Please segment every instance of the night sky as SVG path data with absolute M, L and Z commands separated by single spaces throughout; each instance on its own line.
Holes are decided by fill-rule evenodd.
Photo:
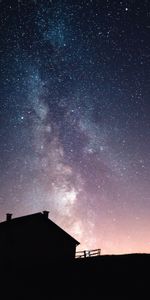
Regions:
M 67 0 L 12 1 L 0 0 L 0 7 L 0 192 L 0 218 L 2 222 L 5 218 L 5 214 L 9 212 L 15 217 L 45 210 L 49 210 L 51 219 L 82 243 L 79 249 L 90 249 L 101 248 L 103 253 L 150 252 L 150 0 L 117 1 L 113 0 Z

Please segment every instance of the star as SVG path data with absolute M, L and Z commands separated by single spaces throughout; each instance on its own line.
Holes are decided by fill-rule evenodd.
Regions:
M 137 5 L 136 1 L 104 1 L 103 5 L 97 1 L 29 1 L 17 0 L 13 4 L 5 3 L 10 1 L 1 1 L 0 62 L 1 75 L 0 84 L 0 137 L 0 165 L 1 169 L 0 186 L 0 216 L 2 221 L 6 211 L 11 211 L 16 216 L 33 213 L 37 211 L 49 210 L 54 221 L 80 241 L 81 247 L 102 248 L 103 253 L 121 253 L 130 251 L 137 252 L 150 252 L 147 245 L 148 233 L 144 229 L 150 227 L 149 199 L 150 189 L 149 181 L 150 169 L 150 150 L 149 130 L 150 126 L 149 85 L 149 52 L 150 44 L 148 20 L 149 12 L 148 1 L 144 0 Z M 142 235 L 142 239 L 137 238 Z

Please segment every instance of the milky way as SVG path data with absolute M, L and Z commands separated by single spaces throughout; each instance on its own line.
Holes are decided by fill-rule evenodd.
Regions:
M 0 86 L 0 165 L 1 172 L 0 183 L 0 216 L 3 221 L 7 212 L 11 212 L 15 217 L 44 210 L 50 210 L 50 218 L 80 241 L 82 249 L 87 248 L 101 248 L 103 253 L 144 252 L 150 252 L 150 240 L 149 236 L 150 226 L 150 186 L 149 182 L 150 174 L 150 108 L 149 104 L 150 84 L 150 1 L 99 1 L 95 0 L 79 1 L 47 1 L 16 1 L 7 1 L 0 1 L 0 65 L 1 69 Z

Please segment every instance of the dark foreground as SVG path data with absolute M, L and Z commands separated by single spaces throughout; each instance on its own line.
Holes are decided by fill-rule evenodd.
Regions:
M 1 266 L 1 279 L 0 283 L 1 295 L 1 299 L 39 299 L 43 300 L 48 299 L 108 299 L 137 299 L 150 299 L 150 254 L 131 254 L 129 255 L 99 256 L 100 257 L 81 259 L 77 259 L 73 262 L 52 264 L 45 264 L 17 266 L 12 264 L 9 264 Z

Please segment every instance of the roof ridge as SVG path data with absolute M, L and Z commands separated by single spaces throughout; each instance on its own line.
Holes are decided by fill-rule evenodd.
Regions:
M 4 226 L 6 225 L 7 227 L 8 223 L 10 227 L 11 224 L 15 224 L 18 221 L 23 221 L 25 219 L 35 217 L 42 217 L 42 219 L 56 227 L 57 227 L 58 230 L 60 230 L 71 239 L 75 241 L 77 245 L 81 244 L 73 237 L 67 232 L 53 221 L 44 215 L 44 213 L 40 212 L 35 213 L 31 214 L 18 217 L 14 218 L 13 217 L 10 221 L 6 220 L 2 222 L 0 222 L 0 229 L 2 224 Z

